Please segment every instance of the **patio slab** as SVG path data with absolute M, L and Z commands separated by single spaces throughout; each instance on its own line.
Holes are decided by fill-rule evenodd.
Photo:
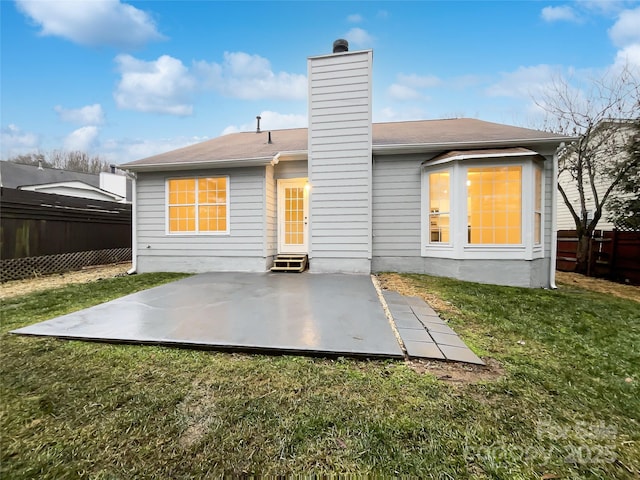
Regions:
M 403 353 L 382 308 L 369 275 L 244 273 L 208 273 L 194 276 L 127 296 L 96 306 L 13 331 L 17 334 L 59 337 L 63 338 L 147 344 L 158 344 L 228 349 L 276 351 L 280 352 L 402 358 Z

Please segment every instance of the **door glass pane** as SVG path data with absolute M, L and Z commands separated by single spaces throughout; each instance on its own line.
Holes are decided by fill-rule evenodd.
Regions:
M 300 245 L 304 244 L 304 189 L 297 187 L 285 187 L 285 243 L 289 245 Z

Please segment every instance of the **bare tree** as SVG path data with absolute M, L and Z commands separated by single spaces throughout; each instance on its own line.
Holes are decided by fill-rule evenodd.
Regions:
M 578 199 L 574 202 L 559 181 L 558 189 L 575 223 L 578 240 L 576 255 L 576 272 L 587 273 L 589 245 L 597 224 L 603 213 L 603 208 L 620 183 L 637 165 L 637 160 L 626 154 L 626 146 L 630 134 L 629 121 L 640 117 L 640 87 L 635 74 L 628 66 L 621 69 L 608 71 L 601 77 L 590 81 L 584 90 L 575 88 L 565 79 L 556 77 L 544 94 L 533 100 L 548 114 L 545 123 L 547 129 L 555 132 L 579 137 L 577 141 L 565 146 L 559 153 L 559 178 L 570 178 L 570 184 L 577 189 Z M 588 208 L 589 200 L 593 201 L 593 211 Z
M 8 160 L 17 163 L 32 165 L 40 165 L 47 168 L 54 168 L 86 173 L 96 173 L 105 172 L 110 170 L 110 165 L 108 161 L 103 159 L 98 155 L 92 156 L 82 151 L 53 150 L 53 151 L 45 153 L 40 152 L 20 155 L 9 158 Z

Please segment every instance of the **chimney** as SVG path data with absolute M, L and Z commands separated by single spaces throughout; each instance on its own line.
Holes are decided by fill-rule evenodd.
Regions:
M 260 124 L 261 116 L 257 115 L 259 116 L 256 116 L 257 124 L 256 133 L 261 133 L 260 126 Z
M 339 53 L 348 52 L 349 48 L 348 43 L 348 41 L 344 39 L 338 39 L 333 42 L 333 53 Z
M 372 127 L 371 89 L 373 52 L 369 50 L 349 52 L 347 40 L 337 39 L 333 44 L 332 53 L 308 57 L 308 80 L 309 84 L 308 111 L 308 176 L 314 192 L 309 196 L 309 209 L 313 233 L 310 237 L 310 250 L 312 257 L 310 268 L 312 272 L 371 273 L 371 229 Z M 358 185 L 346 194 L 336 193 L 336 185 Z M 336 176 L 341 183 L 336 183 Z
M 38 170 L 43 170 L 42 160 L 38 160 Z

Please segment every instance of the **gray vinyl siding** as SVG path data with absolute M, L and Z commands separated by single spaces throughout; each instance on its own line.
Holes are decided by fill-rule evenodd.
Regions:
M 370 271 L 371 252 L 371 51 L 366 51 L 309 58 L 309 178 L 312 187 L 310 201 L 311 239 L 312 270 L 317 267 L 317 271 Z
M 275 179 L 283 179 L 304 178 L 308 178 L 308 164 L 307 160 L 298 160 L 294 161 L 282 161 L 274 167 L 274 173 Z
M 235 270 L 234 265 L 238 266 L 237 270 L 243 270 L 264 267 L 265 239 L 265 167 L 260 167 L 218 170 L 197 170 L 185 172 L 167 172 L 139 173 L 137 181 L 138 209 L 137 243 L 139 265 L 145 266 L 141 270 L 162 270 L 164 265 L 168 269 L 175 270 L 177 265 L 184 264 L 187 271 L 206 271 L 208 265 L 212 269 Z M 229 216 L 230 226 L 229 234 L 171 235 L 166 233 L 166 180 L 170 178 L 196 176 L 229 176 L 230 212 Z
M 387 156 L 374 158 L 373 178 L 373 256 L 410 257 L 420 257 L 421 253 L 420 243 L 421 235 L 421 171 L 420 166 L 424 156 L 420 157 L 416 155 L 404 155 L 402 156 Z
M 277 254 L 277 224 L 276 191 L 276 182 L 274 176 L 274 167 L 270 165 L 266 167 L 265 174 L 265 244 L 265 256 L 268 260 Z

